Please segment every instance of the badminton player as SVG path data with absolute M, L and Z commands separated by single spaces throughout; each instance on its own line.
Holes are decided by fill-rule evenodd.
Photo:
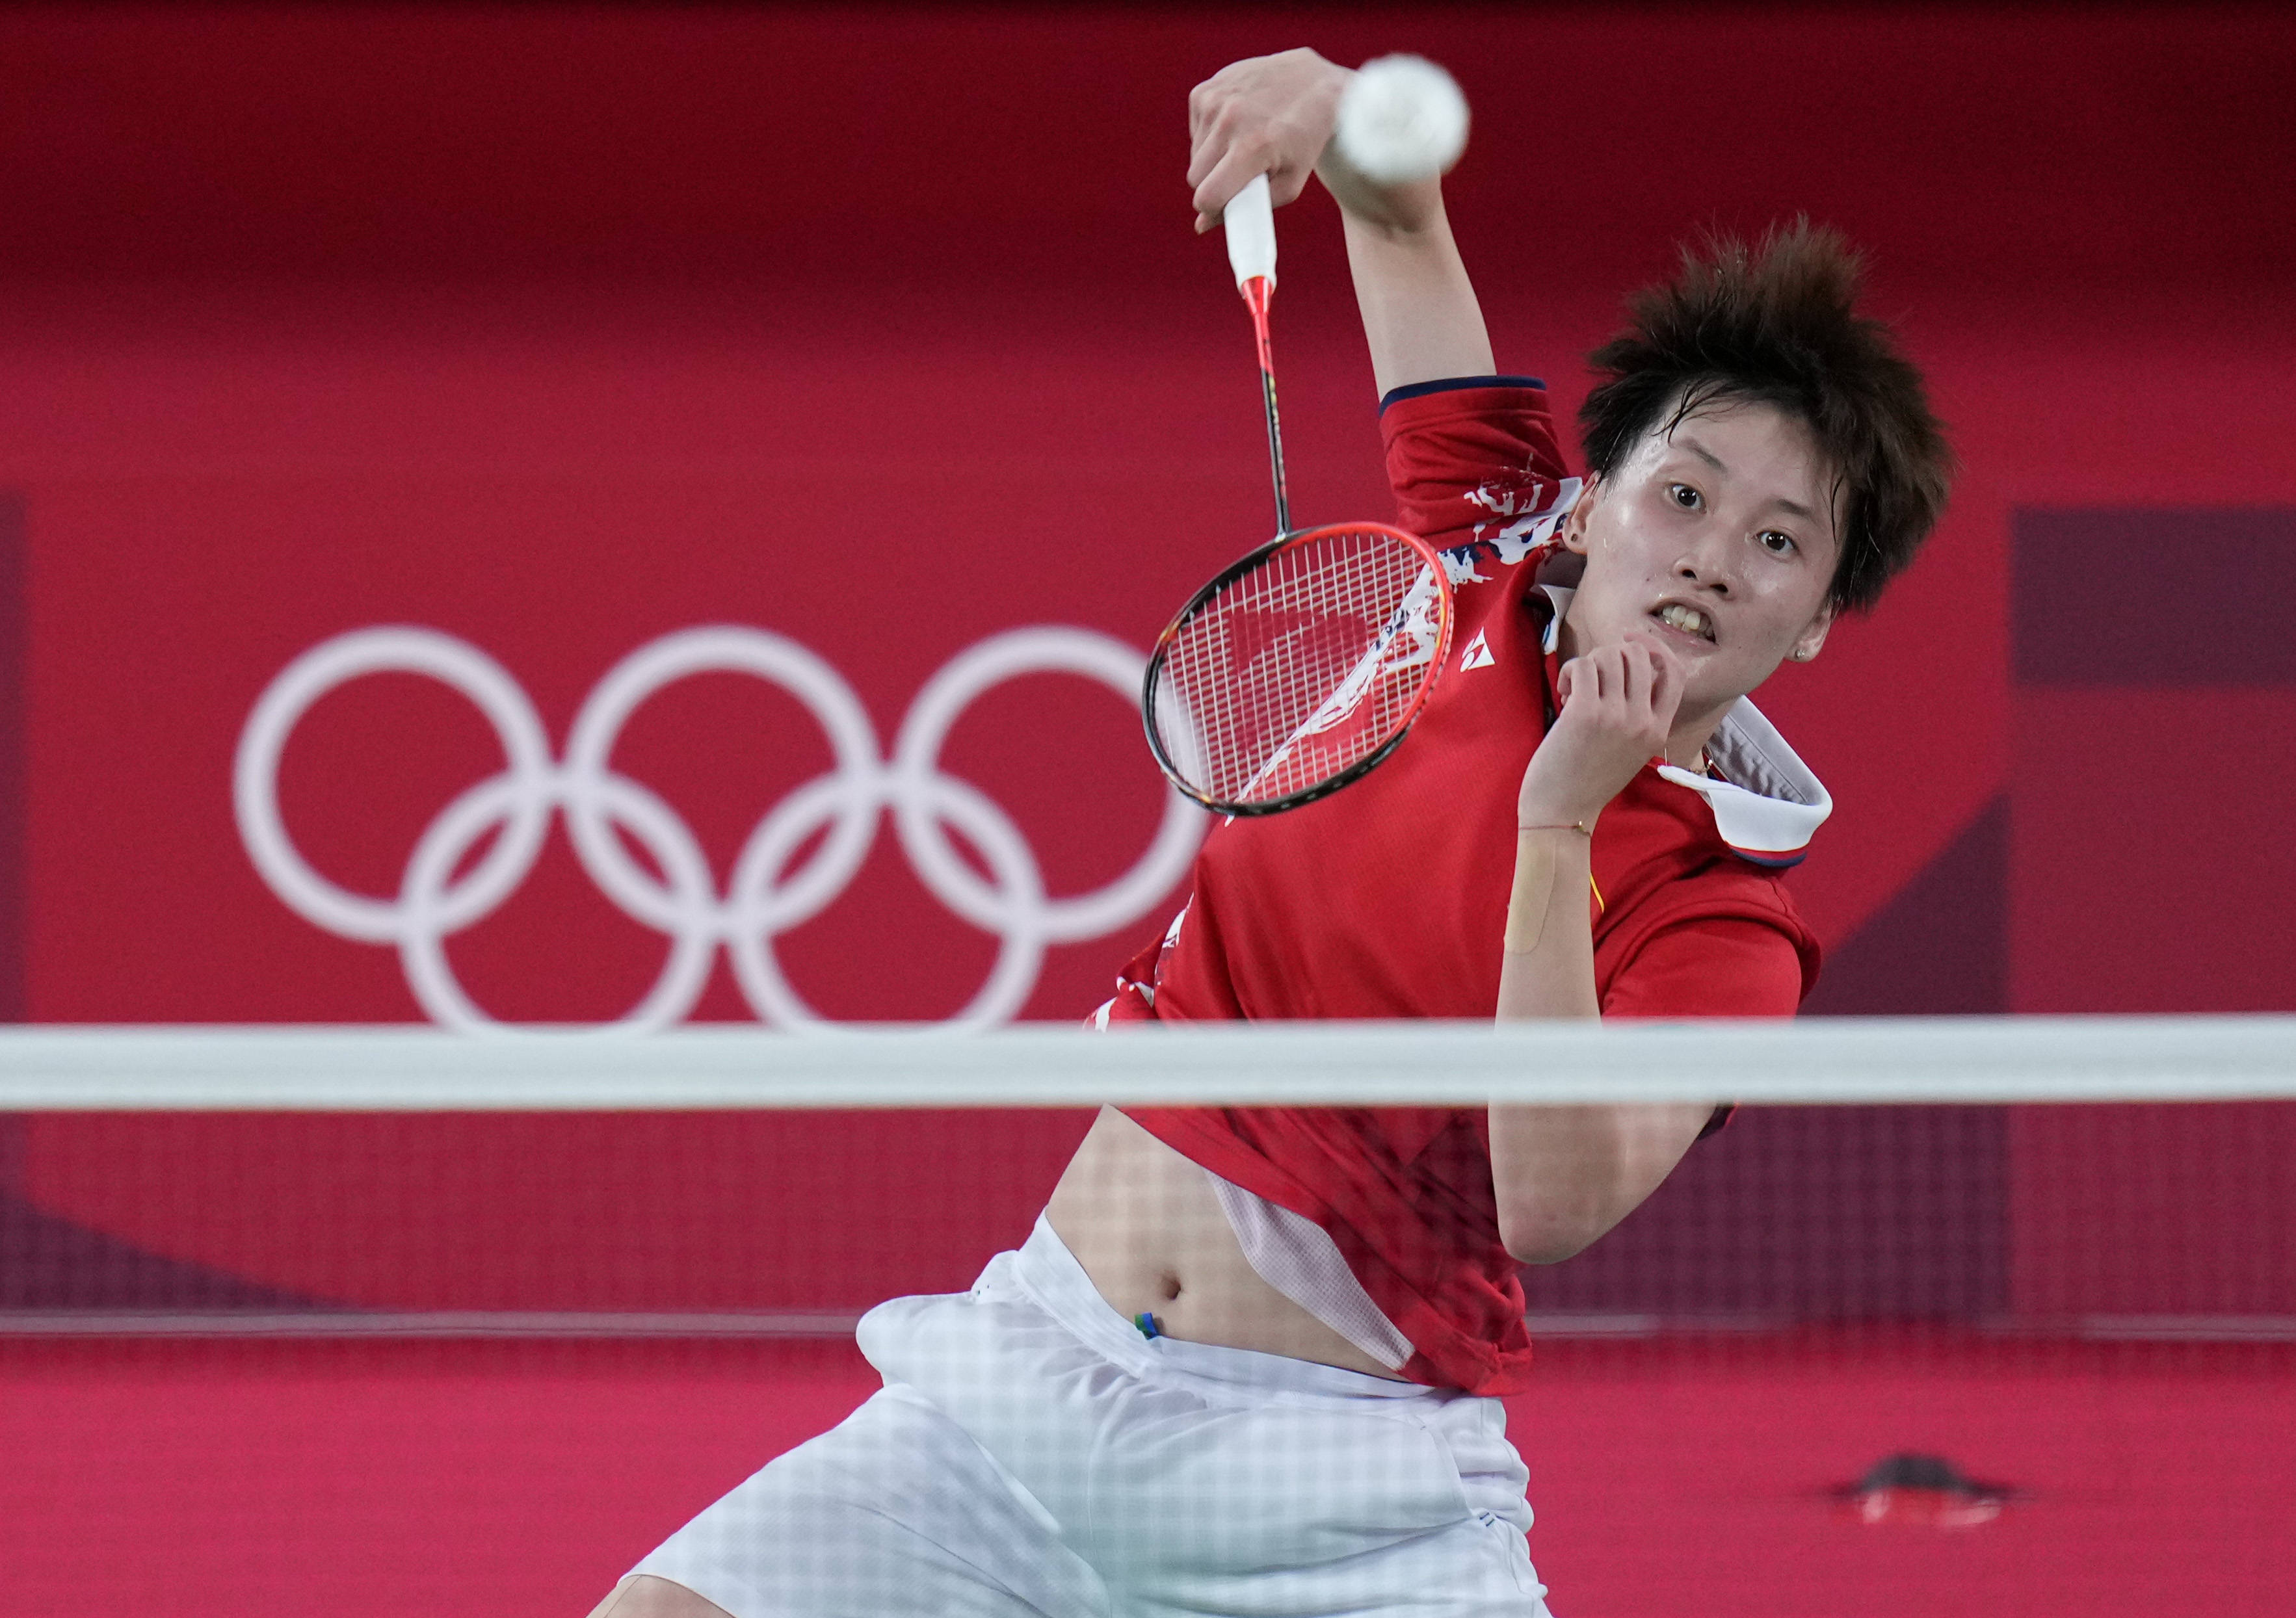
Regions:
M 1347 169 L 1327 147 L 1346 72 L 1304 50 L 1234 64 L 1193 92 L 1191 180 L 1200 229 L 1257 173 L 1287 202 L 1315 172 L 1341 203 L 1401 522 L 1444 550 L 1456 606 L 1453 662 L 1405 745 L 1358 783 L 1307 807 L 1213 830 L 1168 935 L 1128 966 L 1100 1019 L 1789 1016 L 1814 980 L 1817 948 L 1779 881 L 1831 807 L 1823 787 L 1746 698 L 1783 663 L 1816 658 L 1838 614 L 1869 606 L 1931 529 L 1944 503 L 1949 456 L 1917 375 L 1882 328 L 1854 313 L 1857 263 L 1834 236 L 1802 226 L 1691 254 L 1672 282 L 1637 294 L 1580 416 L 1585 470 L 1567 470 L 1538 381 L 1500 374 L 1434 181 L 1382 189 Z M 1628 1214 L 1721 1115 L 1718 1105 L 1103 1110 L 1022 1249 L 996 1257 L 970 1294 L 889 1302 L 862 1321 L 859 1343 L 887 1384 L 840 1427 L 774 1461 L 649 1556 L 598 1611 L 623 1618 L 656 1614 L 1514 1614 L 1546 1613 L 1527 1549 L 1526 1478 L 1496 1396 L 1524 1386 L 1530 1357 L 1518 1264 L 1568 1258 Z

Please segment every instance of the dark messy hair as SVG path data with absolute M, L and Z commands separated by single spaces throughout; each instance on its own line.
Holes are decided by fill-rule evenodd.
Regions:
M 1640 290 L 1628 300 L 1630 325 L 1589 356 L 1601 379 L 1579 412 L 1587 462 L 1593 472 L 1611 476 L 1650 432 L 1669 432 L 1700 407 L 1718 403 L 1765 402 L 1804 421 L 1834 474 L 1841 549 L 1829 597 L 1841 609 L 1866 609 L 1911 560 L 1943 511 L 1955 462 L 1918 372 L 1899 350 L 1888 326 L 1855 312 L 1864 262 L 1838 233 L 1804 219 L 1767 232 L 1757 246 L 1723 236 L 1684 250 L 1681 272 L 1671 282 Z

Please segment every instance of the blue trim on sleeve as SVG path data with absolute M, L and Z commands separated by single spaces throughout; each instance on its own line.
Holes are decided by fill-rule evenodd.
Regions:
M 1397 402 L 1441 392 L 1468 388 L 1500 387 L 1545 389 L 1543 379 L 1525 376 L 1489 375 L 1436 380 L 1401 386 L 1390 390 L 1382 396 L 1380 406 L 1382 412 Z
M 1807 858 L 1807 849 L 1786 854 L 1759 854 L 1733 846 L 1731 852 L 1751 863 L 1772 869 L 1786 869 L 1798 865 Z

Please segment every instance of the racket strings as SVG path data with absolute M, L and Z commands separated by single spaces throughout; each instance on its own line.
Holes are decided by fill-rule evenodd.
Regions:
M 1177 630 L 1164 653 L 1164 698 L 1157 718 L 1167 753 L 1206 798 L 1230 804 L 1271 803 L 1309 791 L 1385 748 L 1414 708 L 1441 640 L 1441 583 L 1419 550 L 1382 532 L 1341 529 L 1286 547 L 1214 593 Z

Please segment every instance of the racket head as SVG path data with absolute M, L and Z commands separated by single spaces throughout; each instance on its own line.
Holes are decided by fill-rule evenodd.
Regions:
M 1315 801 L 1360 778 L 1394 750 L 1423 710 L 1445 665 L 1453 630 L 1453 597 L 1442 558 L 1426 541 L 1387 524 L 1350 522 L 1283 535 L 1230 565 L 1195 593 L 1159 637 L 1143 682 L 1143 717 L 1149 745 L 1160 769 L 1181 792 L 1215 812 L 1234 815 L 1268 815 Z

